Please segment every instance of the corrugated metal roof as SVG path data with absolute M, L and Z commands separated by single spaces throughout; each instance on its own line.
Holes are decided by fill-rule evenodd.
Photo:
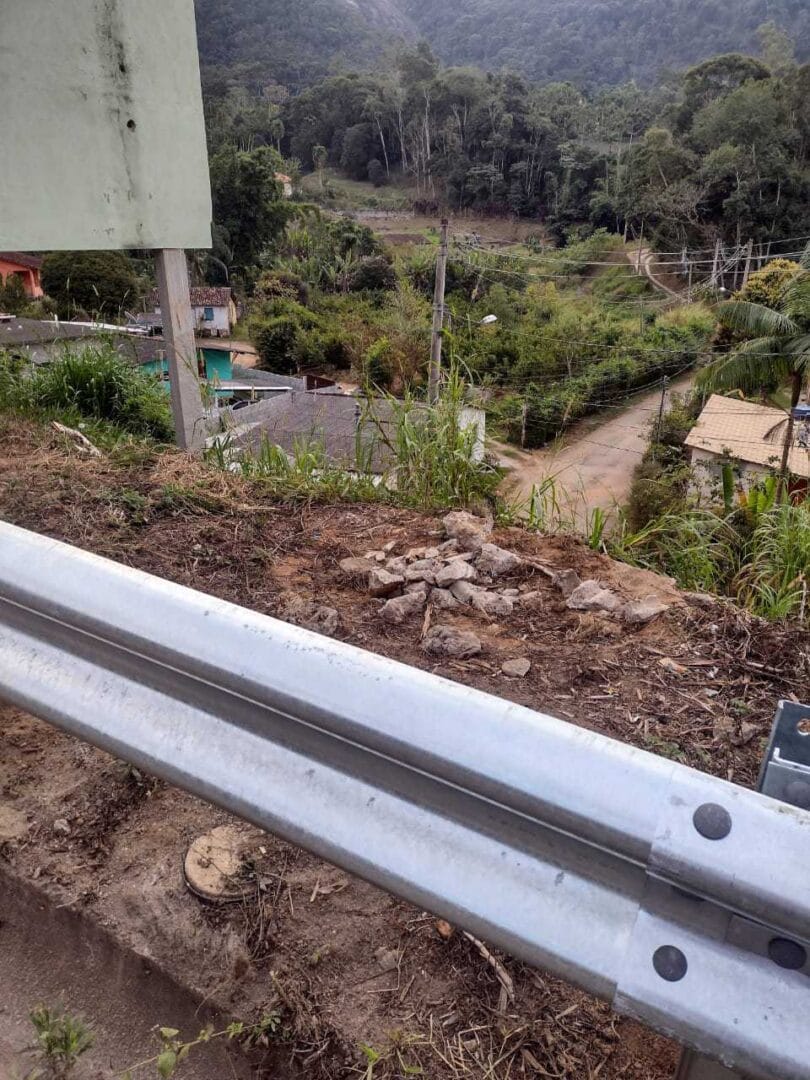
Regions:
M 237 447 L 257 453 L 264 442 L 280 446 L 286 453 L 293 453 L 298 446 L 314 443 L 322 447 L 331 462 L 351 470 L 360 466 L 378 474 L 384 473 L 395 464 L 395 455 L 386 443 L 396 438 L 396 410 L 386 399 L 375 398 L 371 406 L 362 398 L 327 391 L 311 392 L 294 392 L 256 403 L 232 413 L 231 441 Z M 417 410 L 424 411 L 424 406 L 415 406 Z
M 788 418 L 786 413 L 776 408 L 713 394 L 686 440 L 687 447 L 767 467 L 780 467 Z M 797 477 L 810 478 L 810 451 L 799 446 L 797 436 L 789 460 L 790 471 Z

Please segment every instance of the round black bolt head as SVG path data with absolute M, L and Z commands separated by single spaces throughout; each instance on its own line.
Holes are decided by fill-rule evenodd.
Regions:
M 678 982 L 684 978 L 688 969 L 687 959 L 682 951 L 674 946 L 663 946 L 656 951 L 653 957 L 653 966 L 658 975 L 663 979 L 669 982 Z
M 717 804 L 705 804 L 697 809 L 693 817 L 693 821 L 696 829 L 704 838 L 716 841 L 724 839 L 730 834 L 732 827 L 732 821 L 731 816 L 725 808 Z
M 801 970 L 807 962 L 807 951 L 803 946 L 788 939 L 780 938 L 775 938 L 770 941 L 768 948 L 768 954 L 771 960 L 780 967 L 787 970 L 796 971 Z

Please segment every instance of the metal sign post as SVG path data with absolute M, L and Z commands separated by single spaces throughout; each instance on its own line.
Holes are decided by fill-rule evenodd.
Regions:
M 172 407 L 178 446 L 186 450 L 198 449 L 203 443 L 206 435 L 205 412 L 197 366 L 197 357 L 194 322 L 190 301 L 189 278 L 185 252 L 177 249 L 165 249 L 156 253 L 157 282 L 169 370 Z
M 199 380 L 184 249 L 210 249 L 212 208 L 193 0 L 108 0 L 92 3 L 87 0 L 0 0 L 0 103 L 0 249 L 18 251 L 155 250 L 178 444 L 195 449 L 203 441 L 203 404 Z

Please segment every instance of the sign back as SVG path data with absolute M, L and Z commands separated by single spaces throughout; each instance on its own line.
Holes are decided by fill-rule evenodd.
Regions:
M 193 0 L 0 0 L 0 250 L 210 248 L 211 244 L 211 200 L 195 28 Z

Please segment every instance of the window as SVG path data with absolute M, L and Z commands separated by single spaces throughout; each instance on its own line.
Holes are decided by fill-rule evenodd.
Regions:
M 214 322 L 214 308 L 211 306 L 205 306 L 204 309 L 204 322 Z

